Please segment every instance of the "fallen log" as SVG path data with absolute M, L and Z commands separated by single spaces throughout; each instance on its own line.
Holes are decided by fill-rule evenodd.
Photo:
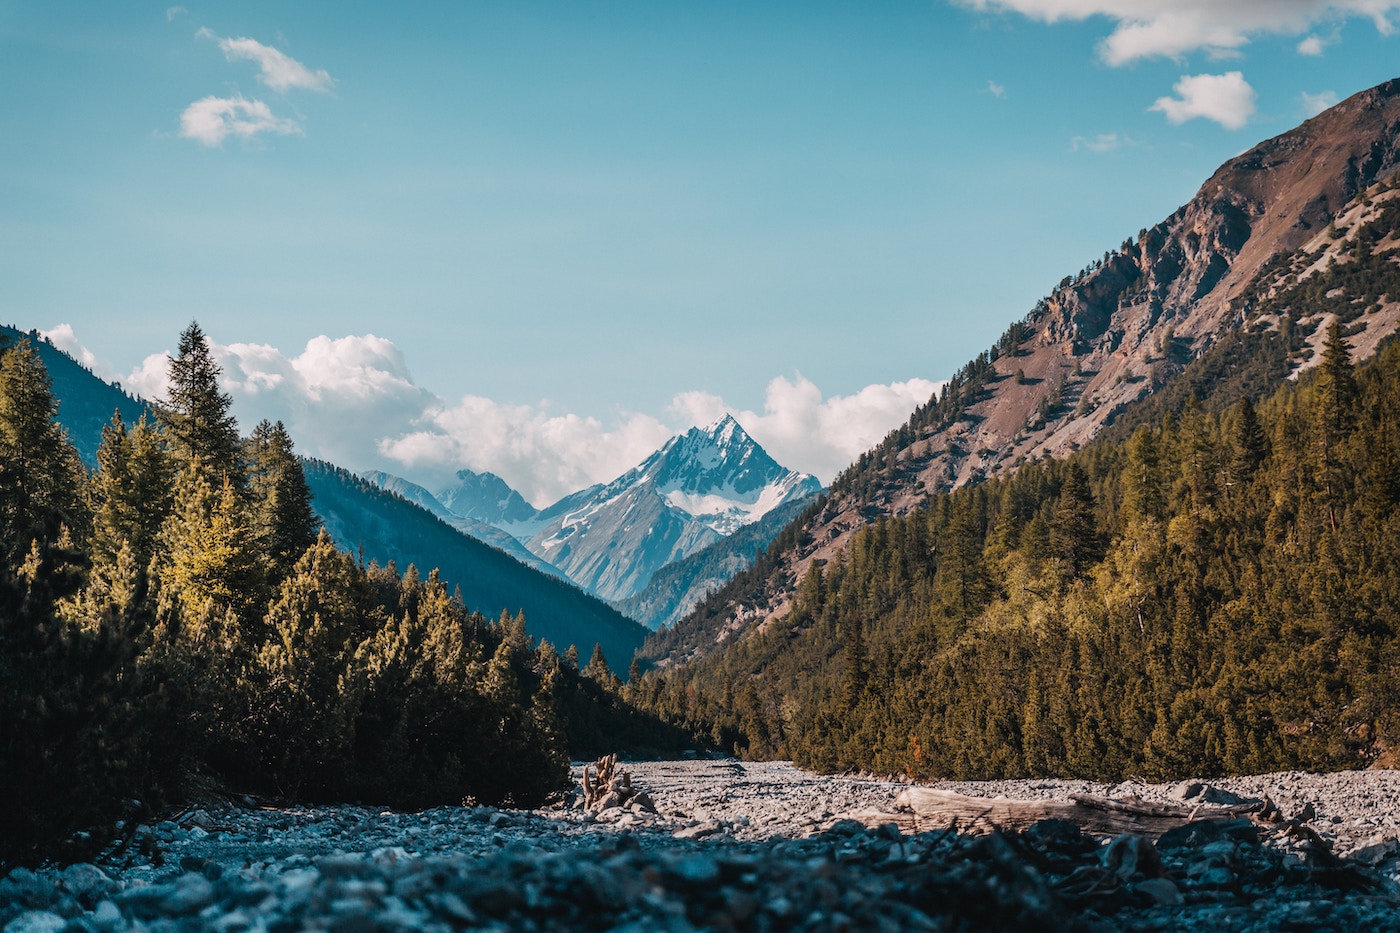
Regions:
M 902 831 L 910 833 L 944 829 L 976 834 L 1024 829 L 1041 820 L 1056 819 L 1071 821 L 1087 833 L 1109 835 L 1128 833 L 1154 838 L 1194 820 L 1234 820 L 1266 809 L 1267 801 L 1255 801 L 1233 806 L 1190 807 L 1151 803 L 1135 797 L 1113 799 L 1080 794 L 1068 800 L 991 798 L 975 797 L 931 787 L 908 787 L 895 799 L 895 811 L 866 811 L 851 816 L 869 826 L 895 823 Z

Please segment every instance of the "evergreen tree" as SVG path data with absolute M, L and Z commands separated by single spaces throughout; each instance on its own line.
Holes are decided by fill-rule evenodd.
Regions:
M 1268 451 L 1268 442 L 1252 401 L 1246 396 L 1240 402 L 1233 437 L 1231 465 L 1231 480 L 1237 485 L 1247 482 L 1262 463 Z
M 1055 554 L 1062 560 L 1068 577 L 1074 579 L 1097 559 L 1099 547 L 1093 497 L 1089 487 L 1087 475 L 1077 461 L 1071 461 L 1065 469 L 1054 520 L 1051 529 L 1051 545 Z
M 233 611 L 241 619 L 251 622 L 266 604 L 266 565 L 247 516 L 247 508 L 227 476 L 216 491 L 206 478 L 201 459 L 195 457 L 181 473 L 176 485 L 173 510 L 161 529 L 160 543 L 163 553 L 158 570 L 163 590 L 162 601 L 178 601 L 186 612 L 201 613 L 207 601 Z
M 84 474 L 80 462 L 57 423 L 57 404 L 53 397 L 49 375 L 29 341 L 23 339 L 0 355 L 0 568 L 15 572 L 36 547 L 43 558 L 58 541 L 65 526 L 76 531 L 83 523 L 79 505 Z
M 160 421 L 176 453 L 186 461 L 198 459 L 215 484 L 225 476 L 240 490 L 244 483 L 241 445 L 235 420 L 230 413 L 231 397 L 219 389 L 218 379 L 222 371 L 213 358 L 208 341 L 197 322 L 192 322 L 180 337 L 178 353 L 168 362 L 169 388 L 167 403 L 159 409 Z
M 1322 495 L 1330 528 L 1334 534 L 1338 529 L 1338 510 L 1342 493 L 1348 481 L 1347 467 L 1338 449 L 1355 424 L 1358 393 L 1352 369 L 1349 347 L 1342 336 L 1340 323 L 1334 320 L 1329 327 L 1324 345 L 1322 362 L 1318 369 L 1316 388 L 1318 396 L 1315 418 L 1315 433 Z
M 254 530 L 277 577 L 286 572 L 316 540 L 319 522 L 312 509 L 312 498 L 300 461 L 293 453 L 293 444 L 282 422 L 271 424 L 265 420 L 257 425 L 245 446 L 250 498 L 254 504 L 253 515 Z
M 160 529 L 173 504 L 174 467 L 157 431 L 143 417 L 128 431 L 118 412 L 103 429 L 102 442 L 97 452 L 98 468 L 87 491 L 93 518 L 92 551 L 96 564 L 111 564 L 125 545 L 130 551 L 132 560 L 144 571 L 154 555 Z

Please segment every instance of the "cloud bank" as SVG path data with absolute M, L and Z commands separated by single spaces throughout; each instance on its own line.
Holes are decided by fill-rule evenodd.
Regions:
M 1260 34 L 1301 35 L 1318 23 L 1358 17 L 1368 18 L 1383 35 L 1392 32 L 1391 15 L 1400 9 L 1399 0 L 1183 0 L 955 0 L 963 6 L 977 11 L 1018 13 L 1046 23 L 1103 16 L 1115 23 L 1112 32 L 1099 45 L 1100 58 L 1115 67 L 1143 58 L 1162 56 L 1176 58 L 1201 49 L 1217 57 L 1229 57 Z M 1322 46 L 1309 43 L 1298 50 L 1303 54 L 1317 54 Z
M 768 386 L 762 412 L 739 409 L 712 393 L 692 391 L 677 394 L 661 417 L 620 410 L 607 419 L 555 410 L 550 404 L 507 404 L 473 394 L 449 401 L 415 384 L 402 352 L 389 340 L 373 335 L 338 337 L 318 336 L 293 356 L 263 344 L 211 345 L 224 373 L 222 384 L 234 399 L 234 410 L 245 433 L 260 419 L 283 420 L 301 452 L 355 470 L 380 469 L 403 476 L 434 490 L 446 486 L 458 468 L 497 473 L 535 505 L 547 505 L 570 492 L 620 476 L 676 434 L 731 413 L 780 464 L 815 474 L 824 484 L 906 419 L 942 385 L 923 379 L 868 386 L 848 396 L 825 396 L 813 382 L 801 376 L 774 378 Z M 122 381 L 128 389 L 157 400 L 166 394 L 166 354 L 153 354 Z M 81 348 L 67 328 L 71 346 Z

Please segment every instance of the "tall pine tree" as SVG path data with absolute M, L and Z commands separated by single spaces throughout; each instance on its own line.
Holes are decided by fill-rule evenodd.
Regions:
M 192 322 L 180 337 L 178 354 L 169 363 L 169 388 L 167 403 L 159 409 L 159 418 L 176 453 L 187 462 L 198 458 L 214 486 L 226 477 L 240 490 L 245 482 L 242 460 L 242 449 L 235 419 L 230 413 L 231 397 L 219 389 L 218 379 L 222 371 L 213 357 L 208 341 L 197 322 Z

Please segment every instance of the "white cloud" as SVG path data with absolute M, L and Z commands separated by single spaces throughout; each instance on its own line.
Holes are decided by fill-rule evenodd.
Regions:
M 229 61 L 246 60 L 256 63 L 259 68 L 258 80 L 275 91 L 284 92 L 293 88 L 322 92 L 329 91 L 334 82 L 328 72 L 323 69 L 314 72 L 301 63 L 277 49 L 250 38 L 231 38 L 219 37 L 207 28 L 202 28 L 197 35 L 215 40 Z
M 1161 97 L 1149 109 L 1163 112 L 1171 123 L 1177 124 L 1199 117 L 1214 121 L 1228 129 L 1241 129 L 1255 112 L 1255 91 L 1245 80 L 1241 72 L 1235 71 L 1220 75 L 1183 76 L 1172 88 L 1179 97 Z
M 182 6 L 172 6 L 167 8 L 165 13 L 167 22 L 173 22 L 177 17 L 188 13 L 188 10 Z
M 418 419 L 419 429 L 383 437 L 378 453 L 397 464 L 400 470 L 435 475 L 441 483 L 457 469 L 466 467 L 478 472 L 489 471 L 501 476 L 528 500 L 541 507 L 567 494 L 597 482 L 607 482 L 632 468 L 677 432 L 651 416 L 633 413 L 620 415 L 618 425 L 606 426 L 596 418 L 571 414 L 552 414 L 545 405 L 508 405 L 478 396 L 466 396 L 455 403 L 434 405 Z
M 1306 56 L 1321 56 L 1324 47 L 1324 43 L 1322 39 L 1314 35 L 1301 40 L 1296 46 L 1296 50 L 1298 54 Z
M 209 96 L 190 104 L 181 115 L 181 136 L 198 142 L 208 147 L 220 146 L 227 137 L 232 136 L 250 142 L 261 134 L 298 135 L 304 131 L 297 121 L 275 116 L 264 102 L 241 97 L 223 98 Z
M 128 391 L 150 401 L 163 401 L 166 397 L 168 386 L 168 370 L 169 356 L 164 352 L 149 355 L 130 373 L 122 381 L 124 388 Z
M 1337 92 L 1330 90 L 1326 90 L 1315 94 L 1304 92 L 1299 95 L 1302 109 L 1308 118 L 1315 116 L 1336 105 L 1339 99 Z
M 1112 151 L 1130 142 L 1116 133 L 1102 133 L 1091 137 L 1081 136 L 1075 136 L 1071 141 L 1071 150 L 1075 152 L 1085 150 L 1096 153 L 1102 153 Z
M 1006 91 L 1004 86 L 989 79 L 986 89 L 987 92 L 999 99 L 1004 98 Z
M 1258 34 L 1301 35 L 1318 22 L 1361 16 L 1370 19 L 1383 35 L 1391 32 L 1390 14 L 1400 9 L 1400 0 L 954 0 L 964 6 L 979 11 L 1018 13 L 1048 23 L 1102 16 L 1114 22 L 1113 31 L 1100 43 L 1099 52 L 1104 61 L 1116 67 L 1141 58 L 1158 56 L 1177 57 L 1202 49 L 1216 56 L 1236 52 Z

